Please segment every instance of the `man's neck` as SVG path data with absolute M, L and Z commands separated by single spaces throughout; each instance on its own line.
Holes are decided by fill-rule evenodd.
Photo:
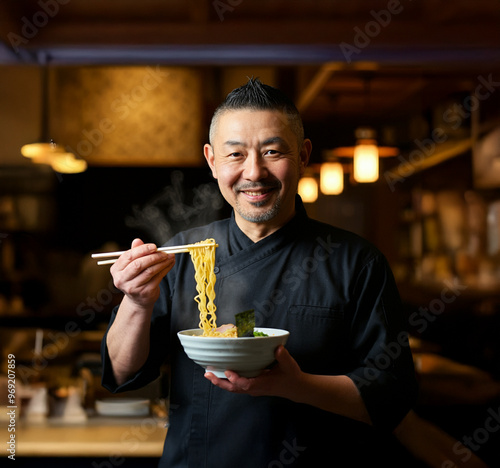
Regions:
M 295 215 L 294 211 L 288 218 L 283 220 L 279 219 L 273 220 L 263 223 L 252 222 L 245 219 L 235 213 L 235 220 L 237 225 L 244 234 L 255 243 L 274 233 L 290 221 Z

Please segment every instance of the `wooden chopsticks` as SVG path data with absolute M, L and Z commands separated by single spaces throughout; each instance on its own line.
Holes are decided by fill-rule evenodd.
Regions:
M 218 247 L 218 244 L 202 243 L 198 244 L 191 244 L 175 246 L 163 247 L 158 248 L 157 251 L 168 253 L 178 253 L 189 252 L 189 250 L 194 248 L 209 247 Z M 97 253 L 90 255 L 94 258 L 118 257 L 127 251 L 119 251 L 115 252 L 109 252 Z M 115 263 L 118 258 L 113 258 L 111 259 L 98 261 L 96 265 L 102 265 L 111 264 Z

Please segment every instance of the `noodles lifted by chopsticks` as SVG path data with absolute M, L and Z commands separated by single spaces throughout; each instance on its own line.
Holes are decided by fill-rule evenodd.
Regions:
M 200 319 L 199 326 L 203 331 L 203 336 L 218 337 L 237 337 L 237 333 L 236 328 L 232 328 L 224 332 L 217 331 L 216 319 L 215 292 L 215 288 L 216 276 L 214 272 L 215 260 L 215 252 L 216 244 L 214 239 L 207 239 L 196 244 L 212 244 L 206 247 L 188 249 L 194 266 L 197 295 L 194 299 L 198 304 L 199 315 Z

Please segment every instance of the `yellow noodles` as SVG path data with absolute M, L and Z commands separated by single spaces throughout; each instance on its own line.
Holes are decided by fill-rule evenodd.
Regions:
M 214 239 L 207 239 L 198 243 L 213 244 L 206 247 L 188 249 L 194 266 L 195 272 L 196 289 L 198 293 L 194 298 L 198 305 L 200 320 L 199 326 L 203 331 L 203 336 L 220 337 L 236 337 L 237 333 L 235 327 L 223 332 L 216 331 L 217 326 L 216 321 L 215 291 L 214 289 L 216 278 L 214 271 L 215 261 L 215 252 L 216 244 Z

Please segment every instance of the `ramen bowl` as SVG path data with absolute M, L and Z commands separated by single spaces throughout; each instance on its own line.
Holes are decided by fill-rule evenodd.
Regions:
M 280 329 L 255 327 L 253 331 L 264 332 L 267 336 L 228 338 L 224 337 L 202 337 L 203 329 L 193 329 L 181 331 L 177 334 L 188 357 L 207 371 L 212 373 L 220 378 L 225 378 L 224 371 L 229 370 L 236 372 L 243 377 L 254 377 L 258 375 L 275 361 L 275 350 L 280 345 L 285 345 L 289 335 L 288 331 Z

